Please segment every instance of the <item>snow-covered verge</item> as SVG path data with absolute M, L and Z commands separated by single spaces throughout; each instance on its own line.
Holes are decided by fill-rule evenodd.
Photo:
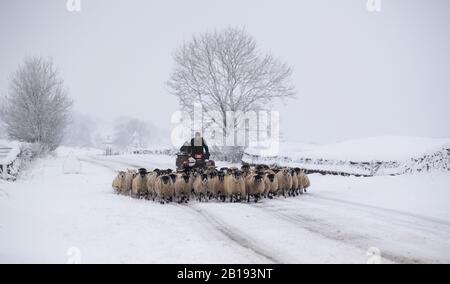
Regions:
M 205 203 L 191 202 L 186 205 L 169 204 L 165 205 L 114 194 L 110 184 L 117 170 L 129 167 L 165 168 L 174 166 L 174 158 L 162 155 L 129 155 L 108 157 L 79 152 L 75 154 L 82 163 L 81 174 L 63 174 L 63 165 L 68 153 L 77 152 L 68 150 L 58 155 L 36 160 L 31 168 L 16 183 L 0 181 L 0 263 L 65 263 L 71 259 L 68 255 L 73 247 L 78 249 L 81 263 L 348 263 L 364 263 L 368 262 L 367 250 L 374 246 L 381 251 L 382 262 L 409 263 L 450 263 L 450 190 L 450 174 L 446 172 L 434 172 L 395 176 L 353 177 L 310 175 L 312 185 L 307 194 L 295 198 L 264 200 L 258 204 L 213 202 Z
M 17 176 L 19 172 L 21 161 L 19 156 L 21 152 L 21 147 L 20 143 L 13 141 L 0 140 L 0 179 L 9 180 L 14 180 Z
M 246 149 L 242 161 L 253 164 L 264 163 L 299 167 L 304 168 L 311 172 L 346 174 L 369 176 L 378 175 L 392 175 L 433 170 L 450 170 L 450 139 L 441 139 L 410 137 L 374 137 L 370 138 L 359 139 L 328 145 L 314 145 L 287 143 L 281 143 L 278 155 L 270 156 L 260 154 L 264 149 L 254 147 Z

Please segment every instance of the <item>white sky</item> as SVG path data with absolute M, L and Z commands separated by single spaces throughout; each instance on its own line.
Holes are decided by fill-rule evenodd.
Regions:
M 52 56 L 76 102 L 76 111 L 110 120 L 121 115 L 129 115 L 152 122 L 163 128 L 171 127 L 170 116 L 177 107 L 177 100 L 168 93 L 165 85 L 172 68 L 172 53 L 181 42 L 190 38 L 193 33 L 230 26 L 245 27 L 256 39 L 260 48 L 289 63 L 294 69 L 294 80 L 299 91 L 298 99 L 273 105 L 281 113 L 282 131 L 286 139 L 309 142 L 330 142 L 351 138 L 380 135 L 450 136 L 450 0 L 382 0 L 382 12 L 368 13 L 365 0 L 311 0 L 305 1 L 269 0 L 169 0 L 165 1 L 131 0 L 82 0 L 82 12 L 68 13 L 65 0 L 0 0 L 0 95 L 8 91 L 8 79 L 25 57 L 33 55 Z

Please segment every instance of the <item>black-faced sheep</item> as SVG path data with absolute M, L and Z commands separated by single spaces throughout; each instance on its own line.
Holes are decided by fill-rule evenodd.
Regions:
M 218 198 L 223 201 L 225 200 L 225 191 L 224 186 L 225 172 L 223 171 L 218 171 L 218 175 L 217 173 L 218 179 L 217 188 L 216 190 Z
M 296 173 L 295 169 L 290 169 L 291 174 L 292 178 L 292 186 L 290 190 L 289 191 L 289 196 L 294 196 L 298 195 L 297 192 L 299 187 L 297 171 Z
M 193 189 L 194 193 L 196 196 L 198 201 L 207 201 L 207 187 L 208 175 L 202 171 L 199 171 L 194 173 Z
M 218 198 L 216 197 L 220 196 L 219 187 L 219 180 L 218 171 L 215 169 L 209 169 L 207 172 L 208 177 L 206 185 L 207 189 L 207 194 L 209 199 Z
M 138 170 L 138 173 L 134 178 L 132 182 L 132 196 L 138 198 L 146 197 L 147 195 L 147 170 L 143 168 L 142 168 Z
M 264 164 L 260 164 L 255 167 L 256 171 L 262 172 L 266 170 L 269 170 L 270 169 L 269 166 L 268 166 Z
M 242 176 L 242 172 L 236 169 L 228 169 L 226 174 L 224 178 L 224 189 L 226 197 L 230 197 L 230 202 L 236 201 L 240 201 L 246 196 L 245 182 Z
M 274 171 L 270 170 L 267 170 L 264 178 L 265 186 L 265 196 L 271 199 L 272 199 L 275 194 L 277 194 L 279 186 L 277 177 Z
M 299 168 L 294 169 L 296 170 L 298 182 L 298 190 L 300 194 L 303 194 L 310 185 L 310 182 L 308 177 L 304 172 L 304 171 Z
M 156 200 L 154 199 L 156 198 L 155 183 L 157 178 L 161 172 L 159 169 L 156 169 L 152 172 L 148 173 L 147 178 L 147 195 L 148 199 Z
M 288 168 L 283 168 L 277 172 L 276 175 L 278 180 L 279 192 L 280 193 L 285 197 L 286 197 L 286 192 L 288 192 L 292 187 L 292 177 L 290 172 Z
M 260 172 L 258 172 L 254 174 L 249 174 L 245 179 L 245 188 L 247 196 L 247 201 L 250 202 L 250 197 L 254 198 L 255 204 L 264 194 L 265 190 L 264 173 Z
M 190 177 L 189 173 L 183 172 L 185 173 L 178 173 L 174 184 L 175 198 L 177 199 L 178 203 L 184 203 L 182 202 L 188 203 L 191 192 L 191 188 Z
M 158 199 L 160 203 L 165 204 L 163 203 L 172 201 L 175 192 L 174 185 L 171 175 L 166 172 L 164 172 L 157 176 L 155 183 L 155 192 Z
M 243 173 L 244 177 L 245 177 L 250 173 L 251 169 L 250 165 L 248 164 L 244 164 L 241 166 L 241 170 Z

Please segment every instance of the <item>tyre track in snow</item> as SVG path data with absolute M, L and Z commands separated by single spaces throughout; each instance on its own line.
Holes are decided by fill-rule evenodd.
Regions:
M 211 214 L 211 212 L 205 212 L 208 210 L 200 209 L 194 205 L 186 206 L 210 224 L 217 230 L 237 245 L 245 248 L 249 250 L 253 253 L 257 255 L 266 260 L 267 263 L 281 264 L 285 262 L 278 257 L 273 255 L 266 249 L 264 249 L 262 245 L 260 245 L 253 239 L 236 228 L 228 225 L 222 220 L 219 219 Z
M 306 196 L 310 196 L 315 199 L 319 199 L 331 202 L 344 204 L 361 208 L 366 209 L 370 208 L 374 210 L 388 213 L 398 215 L 402 215 L 406 217 L 420 219 L 427 222 L 433 223 L 450 227 L 450 222 L 436 218 L 405 212 L 398 210 L 380 207 L 379 206 L 369 205 L 352 201 L 349 201 L 335 198 L 327 197 L 321 195 L 315 194 L 309 194 Z
M 438 219 L 400 211 L 392 209 L 375 206 L 367 205 L 360 203 L 349 201 L 319 196 L 315 194 L 307 195 L 307 199 L 310 202 L 314 202 L 324 205 L 334 204 L 334 206 L 339 205 L 339 208 L 347 208 L 360 211 L 367 215 L 371 215 L 375 220 L 381 220 L 409 229 L 415 229 L 418 231 L 427 232 L 433 235 L 440 235 L 444 237 L 450 236 L 450 223 Z
M 331 208 L 335 207 L 339 210 L 348 210 L 352 208 L 355 210 L 362 212 L 367 215 L 371 215 L 374 220 L 381 220 L 410 229 L 414 228 L 420 231 L 425 231 L 431 234 L 446 236 L 450 235 L 450 223 L 434 218 L 414 214 L 386 208 L 368 205 L 367 206 L 361 203 L 324 197 L 309 193 L 309 194 L 299 197 L 310 204 L 314 204 Z M 296 199 L 284 199 L 280 198 L 276 200 L 280 202 L 285 202 L 290 204 L 294 204 Z M 329 206 L 330 203 L 334 205 Z
M 294 215 L 289 215 L 281 213 L 279 211 L 262 206 L 252 205 L 254 207 L 266 211 L 284 221 L 325 238 L 350 245 L 361 250 L 366 250 L 371 246 L 369 245 L 370 237 L 366 234 L 350 233 L 345 231 L 343 228 L 337 227 L 333 224 L 329 222 L 324 222 L 323 220 L 316 218 L 311 218 L 307 216 Z M 382 258 L 395 263 L 425 263 L 424 261 L 414 258 L 403 257 L 403 256 L 393 254 L 383 250 Z
M 396 215 L 397 211 L 393 210 L 386 210 L 376 207 L 365 208 L 364 206 L 358 206 L 356 209 L 363 214 L 370 217 L 369 221 L 362 219 L 358 219 L 358 223 L 366 226 L 373 222 L 380 223 L 375 228 L 371 226 L 372 234 L 358 232 L 358 225 L 350 229 L 344 225 L 340 224 L 321 218 L 311 217 L 296 211 L 291 208 L 270 206 L 266 203 L 252 204 L 253 207 L 267 211 L 285 221 L 329 239 L 342 242 L 361 249 L 368 249 L 374 243 L 387 242 L 378 234 L 400 232 L 394 236 L 399 237 L 409 236 L 416 239 L 425 237 L 416 233 L 425 231 L 434 237 L 438 237 L 442 244 L 449 246 L 445 241 L 450 234 L 450 230 L 440 222 L 435 222 L 426 218 L 418 218 L 423 222 L 430 222 L 430 224 L 420 224 L 415 220 L 404 220 L 405 217 L 410 218 L 415 218 L 415 215 L 401 212 Z M 439 261 L 425 257 L 412 257 L 403 255 L 384 248 L 382 255 L 387 260 L 398 263 L 434 263 Z M 333 206 L 315 203 L 316 200 L 312 198 L 304 202 L 308 202 L 308 206 L 312 205 L 317 206 L 321 211 L 325 206 L 328 212 Z M 277 199 L 282 203 L 286 203 L 294 205 L 300 205 L 295 200 L 287 199 Z M 346 206 L 344 207 L 339 207 L 337 211 L 351 211 L 353 215 L 355 209 L 351 206 Z M 333 217 L 338 216 L 343 213 L 332 211 Z M 413 231 L 412 235 L 407 235 L 409 230 Z M 444 259 L 440 262 L 448 262 L 448 259 Z M 392 229 L 395 224 L 395 230 Z M 442 228 L 436 228 L 437 225 Z M 375 236 L 372 231 L 376 232 Z
M 170 205 L 185 209 L 191 213 L 197 215 L 207 222 L 209 226 L 218 232 L 230 243 L 255 255 L 257 259 L 264 260 L 263 263 L 284 263 L 279 258 L 272 255 L 265 249 L 260 246 L 256 245 L 256 242 L 248 236 L 244 236 L 241 231 L 238 230 L 229 226 L 223 221 L 209 214 L 205 214 L 205 210 L 189 205 L 185 206 L 176 204 L 170 204 Z M 101 159 L 92 159 L 92 157 L 86 158 L 79 158 L 79 160 L 106 168 L 112 171 L 116 171 L 117 169 L 115 165 L 119 165 L 129 167 L 139 168 L 140 166 L 121 161 Z

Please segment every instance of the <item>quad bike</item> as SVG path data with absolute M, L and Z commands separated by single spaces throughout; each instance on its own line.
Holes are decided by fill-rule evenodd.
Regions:
M 206 168 L 210 166 L 215 166 L 215 162 L 206 158 L 204 154 L 191 154 L 184 152 L 179 152 L 178 154 L 177 152 L 176 165 L 177 171 L 182 171 L 186 169 L 201 168 Z

